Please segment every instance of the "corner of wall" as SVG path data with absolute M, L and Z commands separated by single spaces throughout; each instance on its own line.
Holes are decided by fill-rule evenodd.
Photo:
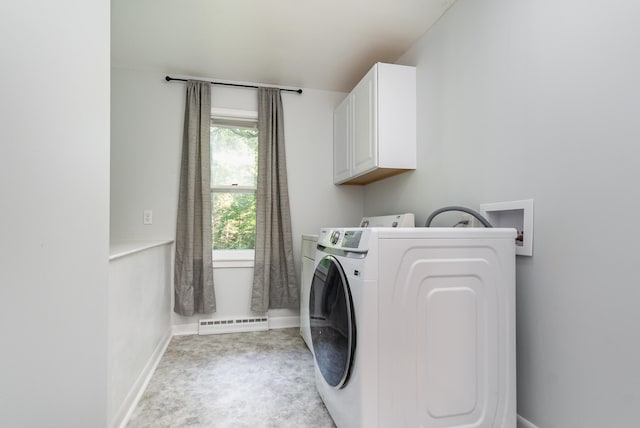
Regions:
M 517 428 L 538 428 L 538 427 L 523 417 L 519 415 L 517 417 Z

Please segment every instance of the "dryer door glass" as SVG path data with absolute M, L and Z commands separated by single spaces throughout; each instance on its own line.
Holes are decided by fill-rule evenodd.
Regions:
M 351 293 L 343 270 L 337 259 L 332 256 L 325 256 L 316 267 L 311 287 L 309 305 L 310 328 L 316 363 L 326 382 L 331 386 L 338 388 L 343 387 L 348 380 L 355 350 L 356 340 L 356 328 Z

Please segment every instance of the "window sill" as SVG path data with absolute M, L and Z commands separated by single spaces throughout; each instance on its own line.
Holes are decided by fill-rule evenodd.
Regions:
M 213 260 L 212 264 L 214 269 L 225 268 L 254 268 L 254 260 Z
M 213 261 L 213 268 L 254 268 L 254 250 L 219 250 L 217 251 L 213 251 L 212 255 Z

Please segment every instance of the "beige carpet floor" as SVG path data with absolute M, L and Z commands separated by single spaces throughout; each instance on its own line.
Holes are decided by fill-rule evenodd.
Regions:
M 335 428 L 333 422 L 315 388 L 313 358 L 296 329 L 281 329 L 259 332 L 200 336 L 177 336 L 172 339 L 149 384 L 128 424 L 128 428 L 148 427 L 275 428 Z

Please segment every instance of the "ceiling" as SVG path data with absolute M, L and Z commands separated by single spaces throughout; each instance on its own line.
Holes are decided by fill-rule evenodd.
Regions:
M 155 70 L 178 76 L 189 76 L 226 81 L 244 82 L 348 92 L 375 62 L 395 62 L 446 10 L 455 0 L 245 0 L 111 0 L 111 60 L 113 66 Z

